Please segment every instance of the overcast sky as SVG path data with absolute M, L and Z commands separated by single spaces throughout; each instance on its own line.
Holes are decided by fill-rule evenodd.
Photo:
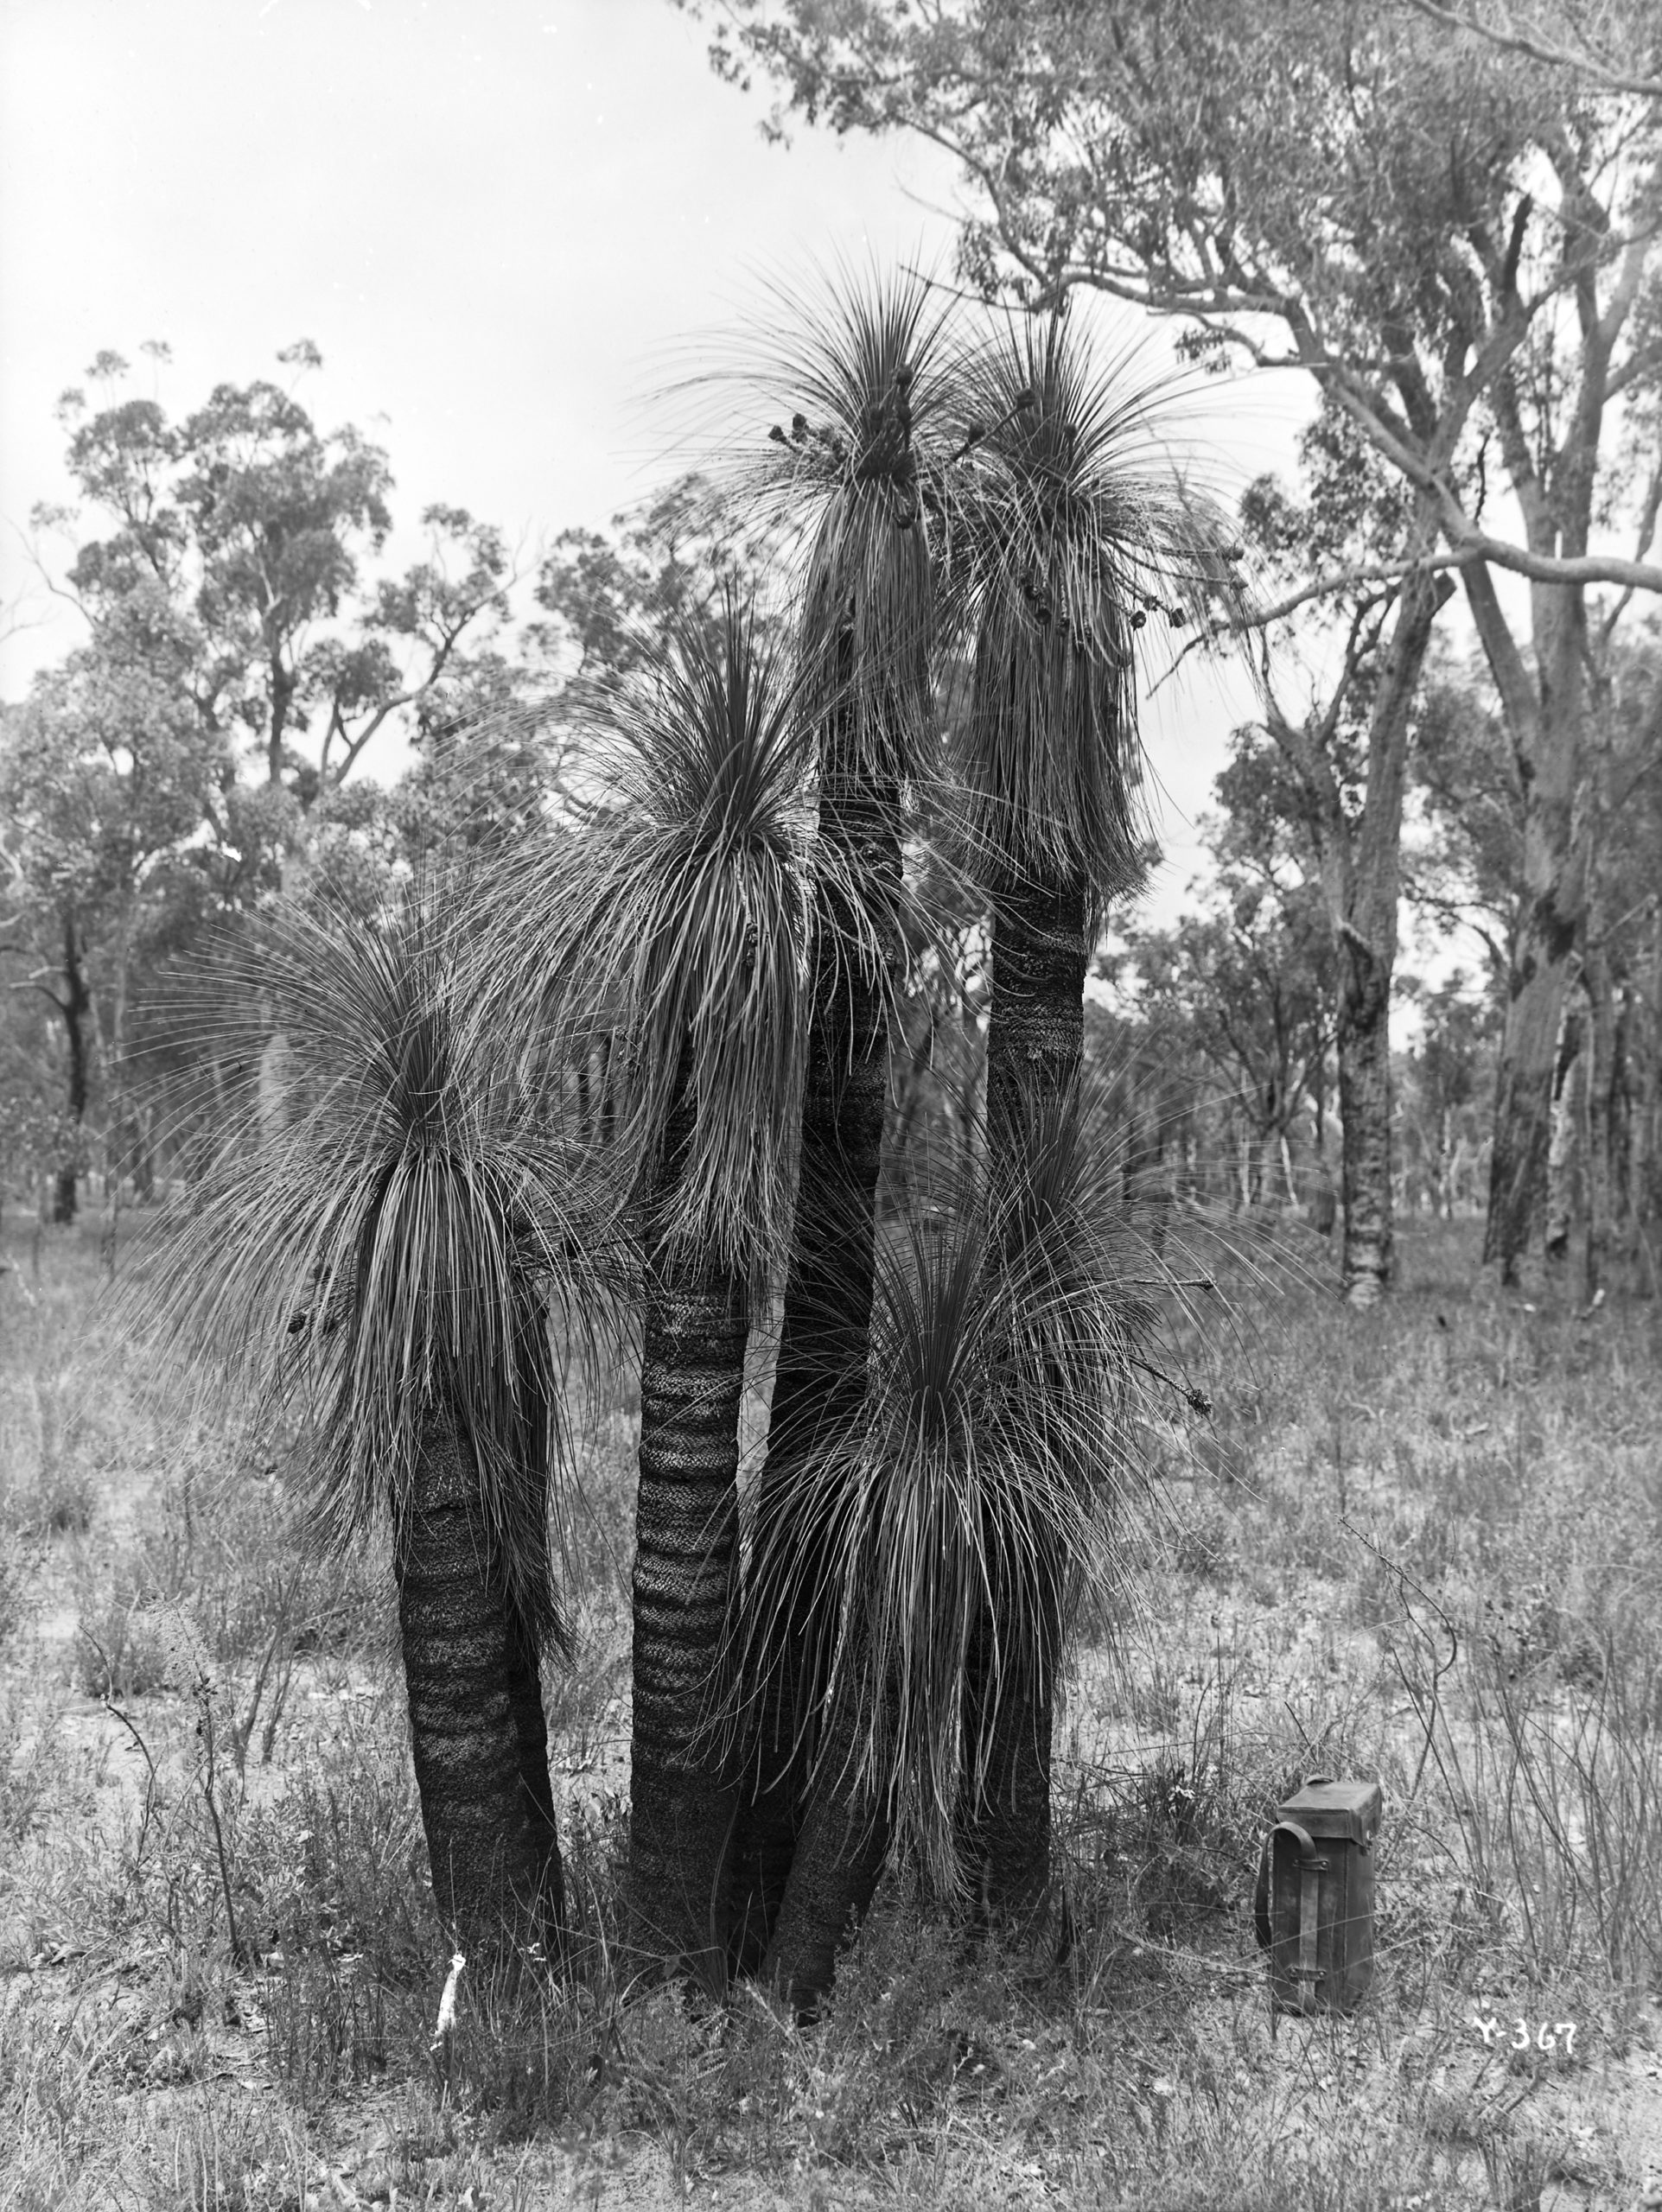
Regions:
M 276 350 L 306 336 L 325 357 L 300 393 L 323 429 L 355 422 L 390 452 L 402 533 L 388 556 L 409 557 L 420 506 L 443 499 L 529 536 L 603 522 L 677 471 L 672 426 L 646 402 L 690 341 L 732 322 L 764 270 L 789 272 L 838 257 L 946 260 L 958 189 L 950 166 L 921 144 L 798 133 L 789 150 L 767 146 L 757 130 L 763 103 L 718 83 L 705 63 L 704 32 L 660 0 L 0 0 L 0 603 L 24 622 L 0 648 L 0 697 L 76 642 L 75 620 L 42 591 L 27 551 L 32 507 L 69 496 L 54 403 L 103 346 L 126 354 L 172 412 L 188 412 L 215 382 L 277 375 Z M 1143 718 L 1169 860 L 1156 904 L 1168 910 L 1195 863 L 1188 830 L 1246 702 L 1202 677 L 1163 688 Z M 1285 456 L 1307 396 L 1292 385 L 1222 392 L 1189 434 L 1226 493 Z M 137 351 L 150 338 L 169 343 L 174 362 L 158 374 Z

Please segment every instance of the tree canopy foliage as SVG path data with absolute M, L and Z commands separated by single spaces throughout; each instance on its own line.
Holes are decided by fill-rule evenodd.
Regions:
M 912 130 L 958 158 L 970 194 L 958 264 L 975 290 L 1039 308 L 1084 287 L 1172 319 L 1183 350 L 1212 368 L 1295 371 L 1315 383 L 1330 454 L 1314 454 L 1318 486 L 1346 484 L 1328 464 L 1346 441 L 1373 487 L 1335 539 L 1316 497 L 1298 575 L 1285 574 L 1293 515 L 1250 502 L 1267 589 L 1239 620 L 1258 628 L 1318 601 L 1348 603 L 1353 647 L 1368 639 L 1371 588 L 1402 582 L 1379 657 L 1366 798 L 1353 833 L 1328 836 L 1323 863 L 1342 976 L 1341 1079 L 1372 1138 L 1347 1167 L 1347 1217 L 1370 1222 L 1357 1287 L 1389 1277 L 1387 1110 L 1379 1038 L 1393 966 L 1406 710 L 1436 608 L 1427 579 L 1455 573 L 1494 683 L 1525 796 L 1524 889 L 1502 1049 L 1487 1250 L 1508 1281 L 1539 1258 L 1544 1239 L 1554 1057 L 1576 939 L 1586 931 L 1589 857 L 1576 804 L 1587 763 L 1589 640 L 1662 583 L 1652 550 L 1662 488 L 1662 122 L 1648 14 L 1629 0 L 1610 0 L 1570 33 L 1510 6 L 1211 0 L 1175 11 L 1150 0 L 1079 8 L 1068 0 L 732 1 L 719 10 L 711 60 L 736 83 L 764 76 L 778 94 L 767 127 L 781 135 L 793 116 L 839 131 Z M 1280 733 L 1337 832 L 1330 773 L 1301 717 L 1282 715 Z M 1502 570 L 1530 581 L 1523 609 L 1497 587 Z

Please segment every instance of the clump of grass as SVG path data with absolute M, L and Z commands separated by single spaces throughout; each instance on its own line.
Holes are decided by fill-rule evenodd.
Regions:
M 393 1697 L 382 1684 L 372 1695 L 318 1698 L 330 1719 L 284 1762 L 283 1792 L 271 1804 L 246 1808 L 238 1826 L 239 1872 L 251 1939 L 265 1960 L 266 2059 L 286 2093 L 307 2113 L 321 2113 L 342 2095 L 388 2071 L 423 2070 L 435 1999 L 435 1967 L 445 1948 L 426 1878 L 426 1856 L 409 1755 Z
M 300 1516 L 277 1461 L 256 1462 L 215 1478 L 188 1465 L 163 1483 L 143 1515 L 124 1554 L 124 1574 L 132 1595 L 142 1604 L 188 1604 L 214 1660 L 223 1665 L 258 1657 L 276 1640 L 305 1654 L 349 1654 L 387 1641 L 390 1579 L 385 1554 L 372 1542 L 350 1560 L 322 1560 L 303 1541 Z
M 385 2073 L 397 2031 L 389 2029 L 389 2010 L 398 2012 L 398 1996 L 366 1967 L 361 1956 L 325 1951 L 280 1955 L 267 1974 L 264 1989 L 267 2061 L 288 2095 L 309 2114 L 320 2114 L 344 2094 L 360 2088 Z M 406 2043 L 415 2021 L 415 2006 L 406 1995 L 403 2006 Z
M 88 1697 L 120 1703 L 156 1694 L 169 1686 L 169 1650 L 155 1609 L 143 1604 L 130 1592 L 118 1587 L 78 1618 L 73 1667 L 76 1684 Z
M 609 2126 L 649 2117 L 639 2092 L 651 2075 L 651 2063 L 640 2039 L 640 2023 L 653 2003 L 675 2007 L 677 1999 L 665 1989 L 645 1995 L 633 2006 L 602 1977 L 595 1984 L 570 1983 L 545 1973 L 522 1974 L 512 1986 L 498 1980 L 461 1989 L 454 2027 L 441 2038 L 433 2033 L 437 1979 L 427 1993 L 423 2056 L 442 2095 L 477 2116 L 497 2143 L 520 2143 L 576 2120 L 602 2120 Z
M 308 2142 L 303 2118 L 278 2101 L 207 2084 L 187 2097 L 166 2101 L 144 2120 L 127 2171 L 138 2186 L 136 2202 L 168 2212 L 185 2205 L 207 2212 L 268 2212 L 319 2201 L 317 2160 Z
M 0 2019 L 0 2081 L 4 2088 L 8 2141 L 4 2183 L 8 2203 L 43 2211 L 71 2200 L 103 2166 L 107 2171 L 118 2142 L 107 2084 L 130 2034 L 125 2024 L 93 2005 L 55 2001 L 26 1986 Z
M 33 1707 L 16 1684 L 9 1682 L 0 1688 L 0 1846 L 16 1846 L 27 1835 L 50 1790 L 49 1761 L 52 1746 L 48 1716 Z
M 391 1986 L 417 1986 L 443 1947 L 425 1884 L 425 1855 L 412 1773 L 395 1700 L 383 1689 L 368 1699 L 334 1699 L 328 1734 L 314 1727 L 311 1742 L 285 1762 L 283 1793 L 271 1804 L 249 1807 L 239 1825 L 242 1878 L 254 1898 L 254 1926 L 263 1945 L 292 1961 L 310 1955 L 361 1956 L 374 1979 Z
M 40 1469 L 29 1481 L 8 1489 L 0 1507 L 5 1522 L 22 1537 L 51 1537 L 83 1534 L 91 1527 L 96 1509 L 97 1488 L 90 1471 L 75 1461 L 54 1460 Z
M 1635 1667 L 1606 1647 L 1591 1674 L 1576 1665 L 1567 1675 L 1548 1662 L 1520 1668 L 1516 1649 L 1500 1638 L 1478 1639 L 1445 1677 L 1402 1666 L 1403 1681 L 1417 1704 L 1428 1754 L 1474 1893 L 1488 1899 L 1531 1984 L 1542 1988 L 1582 1984 L 1590 1973 L 1616 1994 L 1644 1992 L 1662 1977 L 1662 1675 L 1652 1662 Z
M 569 1963 L 575 1972 L 591 1980 L 605 1980 L 625 1946 L 624 1882 L 629 1848 L 629 1820 L 627 1802 L 615 1792 L 605 1791 L 594 1800 L 570 1799 L 561 1814 L 567 1897 Z
M 0 1375 L 0 1524 L 22 1536 L 52 1536 L 84 1532 L 91 1523 L 95 1503 L 95 1486 L 86 1452 L 82 1422 L 63 1414 L 63 1400 L 86 1378 L 67 1371 L 42 1373 L 27 1367 Z
M 0 1653 L 16 1637 L 28 1617 L 37 1563 L 24 1542 L 16 1534 L 0 1529 Z
M 347 1564 L 317 1560 L 302 1543 L 290 1503 L 273 1470 L 213 1484 L 199 1482 L 189 1471 L 169 1481 L 142 1511 L 112 1578 L 103 1560 L 84 1562 L 79 1574 L 84 1595 L 78 1627 L 75 1679 L 87 1695 L 120 1700 L 152 1694 L 169 1686 L 168 1619 L 186 1617 L 227 1698 L 225 1748 L 239 1775 L 250 1758 L 269 1764 L 296 1690 L 297 1663 L 384 1649 L 391 1642 L 385 1561 L 369 1547 L 369 1557 Z

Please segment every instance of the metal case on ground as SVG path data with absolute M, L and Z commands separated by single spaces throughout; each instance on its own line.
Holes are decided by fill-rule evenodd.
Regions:
M 1354 2010 L 1372 1983 L 1373 1969 L 1374 1847 L 1383 1814 L 1383 1793 L 1378 1783 L 1313 1777 L 1279 1808 L 1277 1821 L 1266 1840 L 1258 1877 L 1255 1916 L 1258 1941 L 1269 1955 L 1273 2002 L 1280 2009 L 1305 2012 Z

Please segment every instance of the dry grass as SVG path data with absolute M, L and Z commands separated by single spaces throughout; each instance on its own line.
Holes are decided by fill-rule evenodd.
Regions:
M 714 2020 L 618 1983 L 610 1965 L 626 1798 L 628 1405 L 608 1414 L 589 1452 L 578 1667 L 546 1687 L 583 1969 L 574 1983 L 464 1992 L 455 2036 L 430 2048 L 445 1959 L 430 1905 L 389 1632 L 384 1561 L 332 1574 L 296 1565 L 278 1440 L 194 1434 L 100 1332 L 95 1238 L 58 1233 L 0 1285 L 0 2197 L 19 2206 L 687 2202 L 1188 2208 L 1633 2205 L 1662 2145 L 1656 1999 L 1662 1962 L 1662 1389 L 1658 1316 L 1646 1305 L 1576 1319 L 1473 1301 L 1467 1227 L 1404 1236 L 1406 1290 L 1385 1313 L 1348 1317 L 1311 1292 L 1282 1298 L 1223 1363 L 1211 1426 L 1149 1438 L 1171 1510 L 1137 1563 L 1138 1617 L 1083 1653 L 1058 1749 L 1073 1950 L 1007 1956 L 972 1944 L 892 1875 L 818 2028 L 798 2031 L 748 1993 Z M 1259 1834 L 1277 1797 L 1315 1765 L 1383 1780 L 1379 1986 L 1354 2020 L 1271 2025 L 1248 1911 Z

